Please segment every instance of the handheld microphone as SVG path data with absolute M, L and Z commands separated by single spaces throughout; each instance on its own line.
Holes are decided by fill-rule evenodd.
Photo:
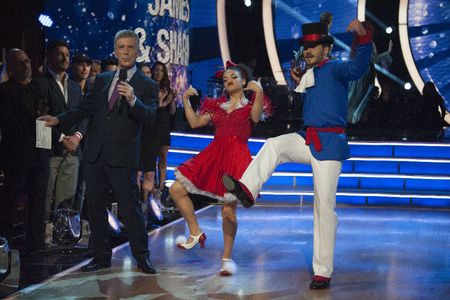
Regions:
M 304 50 L 304 46 L 300 46 L 299 51 L 299 58 L 300 60 L 304 60 L 303 54 Z
M 297 61 L 297 65 L 303 72 L 306 68 L 306 63 L 305 59 L 303 55 L 303 53 L 305 49 L 303 45 L 299 47 L 299 56 Z
M 127 77 L 127 69 L 120 69 L 119 72 L 119 81 L 126 81 Z M 119 113 L 123 112 L 122 111 L 123 106 L 126 101 L 125 96 L 122 95 L 119 99 L 118 101 L 119 109 Z

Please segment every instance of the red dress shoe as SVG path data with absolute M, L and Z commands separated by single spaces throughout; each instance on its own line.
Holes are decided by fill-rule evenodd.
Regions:
M 328 288 L 330 284 L 331 278 L 323 277 L 324 276 L 315 275 L 313 278 L 312 282 L 310 284 L 310 289 L 324 289 Z
M 190 243 L 184 242 L 186 243 L 177 243 L 177 247 L 184 250 L 188 250 L 191 249 L 199 243 L 201 248 L 205 248 L 206 235 L 203 231 L 202 233 L 196 236 L 192 235 L 189 236 L 193 239 L 192 240 Z

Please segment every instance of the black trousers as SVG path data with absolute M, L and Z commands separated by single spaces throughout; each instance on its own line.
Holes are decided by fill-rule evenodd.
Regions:
M 91 234 L 89 243 L 92 250 L 94 250 L 96 259 L 103 262 L 108 262 L 111 260 L 112 252 L 110 240 L 110 230 L 106 208 L 108 204 L 108 194 L 112 189 L 114 201 L 118 203 L 119 213 L 125 226 L 126 226 L 132 254 L 137 261 L 143 261 L 149 256 L 148 241 L 144 218 L 139 200 L 139 191 L 137 183 L 137 170 L 133 169 L 110 166 L 104 159 L 101 152 L 99 158 L 93 163 L 86 163 L 86 193 L 89 221 Z
M 3 195 L 0 201 L 1 206 L 0 221 L 0 235 L 4 236 L 8 239 L 14 236 L 13 224 L 16 218 L 16 210 L 21 198 L 22 194 L 26 194 L 28 197 L 26 236 L 26 243 L 22 249 L 28 251 L 32 251 L 44 249 L 45 243 L 45 196 L 48 177 L 48 169 L 47 156 L 45 152 L 40 150 L 35 149 L 19 155 L 16 153 L 6 153 L 3 161 L 4 181 L 4 186 Z

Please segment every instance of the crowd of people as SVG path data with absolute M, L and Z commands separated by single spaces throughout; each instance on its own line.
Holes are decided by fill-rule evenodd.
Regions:
M 101 80 L 108 77 L 117 78 L 120 69 L 133 69 L 136 74 L 128 74 L 126 81 L 127 87 L 134 86 L 137 79 L 153 87 L 153 91 L 142 96 L 145 101 L 144 117 L 138 111 L 135 118 L 146 119 L 139 122 L 133 121 L 129 124 L 117 119 L 119 128 L 129 127 L 136 137 L 122 128 L 121 140 L 106 141 L 101 147 L 101 154 L 107 154 L 107 146 L 116 143 L 115 152 L 128 148 L 128 152 L 118 153 L 126 162 L 111 162 L 115 166 L 123 164 L 144 171 L 134 176 L 132 182 L 137 182 L 141 199 L 147 198 L 149 193 L 157 195 L 165 186 L 168 150 L 170 145 L 170 115 L 175 114 L 175 91 L 171 90 L 167 67 L 159 61 L 152 65 L 146 64 L 136 65 L 133 49 L 119 50 L 119 46 L 130 47 L 116 44 L 116 56 L 101 60 L 91 59 L 87 53 L 79 52 L 70 55 L 70 47 L 65 41 L 52 41 L 47 44 L 45 62 L 40 75 L 33 77 L 31 63 L 26 52 L 20 49 L 7 50 L 3 80 L 0 86 L 0 119 L 1 141 L 0 167 L 4 175 L 1 199 L 0 236 L 6 237 L 14 247 L 25 253 L 45 249 L 46 224 L 51 223 L 55 212 L 59 209 L 72 209 L 78 213 L 99 210 L 103 215 L 102 208 L 91 207 L 89 197 L 92 190 L 92 165 L 90 161 L 93 141 L 100 142 L 100 137 L 106 132 L 97 131 L 99 123 L 108 121 L 114 114 L 114 110 L 99 118 L 91 112 L 77 122 L 60 124 L 52 129 L 52 145 L 50 150 L 36 148 L 36 119 L 46 115 L 61 116 L 86 104 L 99 95 L 99 82 L 110 84 Z M 111 91 L 117 99 L 120 114 L 127 121 L 132 111 L 123 112 L 125 102 L 122 87 L 119 83 L 116 91 Z M 137 39 L 133 32 L 125 31 L 124 36 L 115 39 L 116 43 L 131 40 L 131 45 Z M 148 271 L 144 250 L 140 249 L 136 254 L 138 262 Z M 126 204 L 118 203 L 122 219 L 128 210 Z M 141 228 L 141 243 L 146 242 L 145 228 Z M 16 225 L 25 218 L 26 229 Z M 140 87 L 135 87 L 134 93 L 139 99 Z M 92 226 L 103 229 L 104 224 L 96 225 L 94 217 Z M 28 215 L 22 216 L 20 210 L 25 207 Z M 115 137 L 120 131 L 110 132 L 111 137 Z M 141 225 L 127 224 L 132 228 Z M 131 145 L 137 145 L 142 149 L 136 149 Z M 133 166 L 141 160 L 140 166 Z M 156 177 L 158 184 L 153 184 Z M 140 123 L 144 126 L 141 132 Z
M 424 86 L 422 93 L 405 91 L 402 87 L 397 84 L 388 81 L 381 84 L 381 94 L 379 88 L 375 86 L 370 94 L 369 100 L 359 121 L 356 125 L 357 129 L 372 137 L 397 139 L 403 137 L 411 139 L 429 140 L 433 141 L 437 140 L 442 136 L 444 128 L 450 125 L 449 113 L 446 108 L 444 99 L 438 92 L 433 82 L 427 82 Z

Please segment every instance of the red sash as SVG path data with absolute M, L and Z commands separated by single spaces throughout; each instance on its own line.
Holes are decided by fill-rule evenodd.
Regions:
M 345 128 L 341 127 L 318 128 L 315 127 L 307 127 L 306 132 L 306 145 L 310 145 L 312 141 L 315 150 L 318 152 L 322 151 L 323 148 L 320 139 L 318 135 L 318 132 L 333 132 L 335 133 L 342 134 L 345 132 Z

